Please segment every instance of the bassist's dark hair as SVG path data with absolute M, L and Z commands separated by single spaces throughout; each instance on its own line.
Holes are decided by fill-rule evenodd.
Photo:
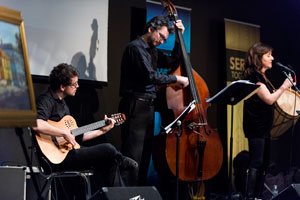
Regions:
M 162 26 L 166 26 L 168 29 L 169 33 L 173 33 L 174 31 L 174 26 L 170 24 L 170 22 L 168 18 L 169 17 L 163 16 L 157 16 L 155 17 L 154 17 L 146 23 L 145 32 L 147 32 L 149 28 L 152 28 L 156 30 L 160 29 Z

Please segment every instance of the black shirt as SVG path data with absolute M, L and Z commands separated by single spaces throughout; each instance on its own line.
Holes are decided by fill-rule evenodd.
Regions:
M 41 119 L 46 121 L 49 120 L 55 121 L 57 122 L 61 120 L 64 116 L 69 115 L 70 115 L 70 111 L 64 99 L 59 99 L 55 93 L 49 89 L 46 93 L 42 94 L 38 97 L 36 101 L 37 115 L 37 119 Z M 80 142 L 81 144 L 82 140 L 83 135 L 80 135 L 76 137 L 76 141 Z
M 36 102 L 37 114 L 37 118 L 40 119 L 47 121 L 47 120 L 58 121 L 62 119 L 65 115 L 70 115 L 70 112 L 68 107 L 63 99 L 61 101 L 50 89 L 45 93 L 43 94 L 38 97 Z
M 257 94 L 256 94 L 244 101 L 243 125 L 244 132 L 246 137 L 249 138 L 263 138 L 270 137 L 270 133 L 273 123 L 274 107 L 273 105 L 269 105 L 264 102 L 259 98 Z M 257 72 L 254 72 L 250 77 L 247 77 L 251 82 L 255 83 L 260 82 L 265 84 L 270 92 L 272 92 L 272 89 L 270 85 L 269 85 L 261 74 Z
M 131 95 L 142 96 L 148 98 L 156 98 L 156 85 L 165 85 L 170 83 L 174 83 L 177 81 L 175 75 L 167 75 L 157 72 L 156 69 L 157 67 L 162 68 L 176 68 L 179 64 L 179 46 L 176 42 L 171 56 L 167 56 L 155 48 L 156 47 L 150 48 L 149 45 L 140 37 L 128 44 L 123 54 L 121 65 L 121 71 L 120 94 L 122 96 Z

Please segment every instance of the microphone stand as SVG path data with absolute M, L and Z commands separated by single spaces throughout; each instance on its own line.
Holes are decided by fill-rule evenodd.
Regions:
M 195 105 L 196 101 L 194 99 L 181 113 L 176 119 L 167 126 L 164 129 L 165 133 L 168 134 L 175 128 L 177 128 L 176 135 L 176 200 L 179 200 L 179 162 L 180 144 L 180 138 L 182 134 L 182 122 L 188 113 L 192 111 L 196 106 Z
M 179 119 L 176 123 L 177 128 L 176 139 L 176 200 L 179 200 L 179 161 L 180 145 L 180 138 L 182 134 L 182 124 L 180 120 Z
M 294 122 L 292 127 L 291 136 L 290 157 L 290 166 L 291 168 L 293 157 L 293 140 L 294 134 L 295 122 Z M 296 85 L 296 83 L 294 86 L 293 81 L 293 79 L 292 81 L 289 74 L 287 74 L 284 70 L 283 73 L 292 84 L 294 87 L 297 93 L 299 94 L 300 92 Z M 293 112 L 295 113 L 295 112 L 299 113 L 296 110 L 296 99 L 295 97 L 294 110 Z M 295 76 L 295 73 L 296 72 L 292 71 L 294 74 Z

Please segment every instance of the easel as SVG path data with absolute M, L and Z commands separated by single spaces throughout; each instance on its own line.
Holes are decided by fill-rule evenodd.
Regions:
M 164 129 L 165 133 L 168 134 L 175 128 L 177 128 L 176 137 L 176 200 L 179 200 L 179 165 L 180 141 L 180 137 L 182 133 L 182 122 L 188 113 L 194 109 L 195 107 L 195 100 L 193 100 L 181 113 L 176 119 L 167 126 Z
M 232 170 L 233 138 L 233 131 L 234 105 L 235 105 L 241 101 L 246 99 L 250 97 L 258 91 L 259 85 L 256 85 L 248 81 L 244 80 L 237 80 L 239 81 L 234 81 L 232 82 L 214 96 L 206 100 L 207 103 L 229 105 L 231 106 L 231 124 L 230 139 L 230 143 L 229 164 L 229 180 L 228 184 L 229 188 L 228 189 L 230 194 L 233 192 L 232 191 Z M 230 200 L 231 198 L 231 194 L 230 196 Z
M 33 182 L 34 187 L 36 191 L 38 198 L 38 200 L 43 200 L 40 189 L 39 189 L 36 177 L 32 167 L 32 164 L 29 157 L 26 146 L 24 141 L 23 134 L 23 129 L 19 127 L 18 127 L 14 129 L 16 130 L 15 131 L 18 136 L 19 137 L 22 148 L 27 164 L 28 167 L 30 171 L 32 180 Z

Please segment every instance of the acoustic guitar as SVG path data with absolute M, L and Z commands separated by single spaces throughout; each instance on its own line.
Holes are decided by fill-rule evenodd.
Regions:
M 62 162 L 65 158 L 70 150 L 80 148 L 80 145 L 77 143 L 73 146 L 69 143 L 62 137 L 57 137 L 44 134 L 40 133 L 36 133 L 35 136 L 39 147 L 44 156 L 48 158 L 53 164 L 58 164 Z M 76 121 L 72 116 L 66 114 L 60 121 L 56 122 L 57 121 L 48 120 L 47 122 L 55 127 L 67 130 L 71 130 L 71 132 L 75 137 L 83 134 L 90 131 L 98 129 L 107 125 L 110 121 L 103 120 L 87 125 L 78 128 Z M 114 114 L 109 117 L 116 121 L 115 126 L 122 124 L 126 119 L 125 115 L 121 113 Z

